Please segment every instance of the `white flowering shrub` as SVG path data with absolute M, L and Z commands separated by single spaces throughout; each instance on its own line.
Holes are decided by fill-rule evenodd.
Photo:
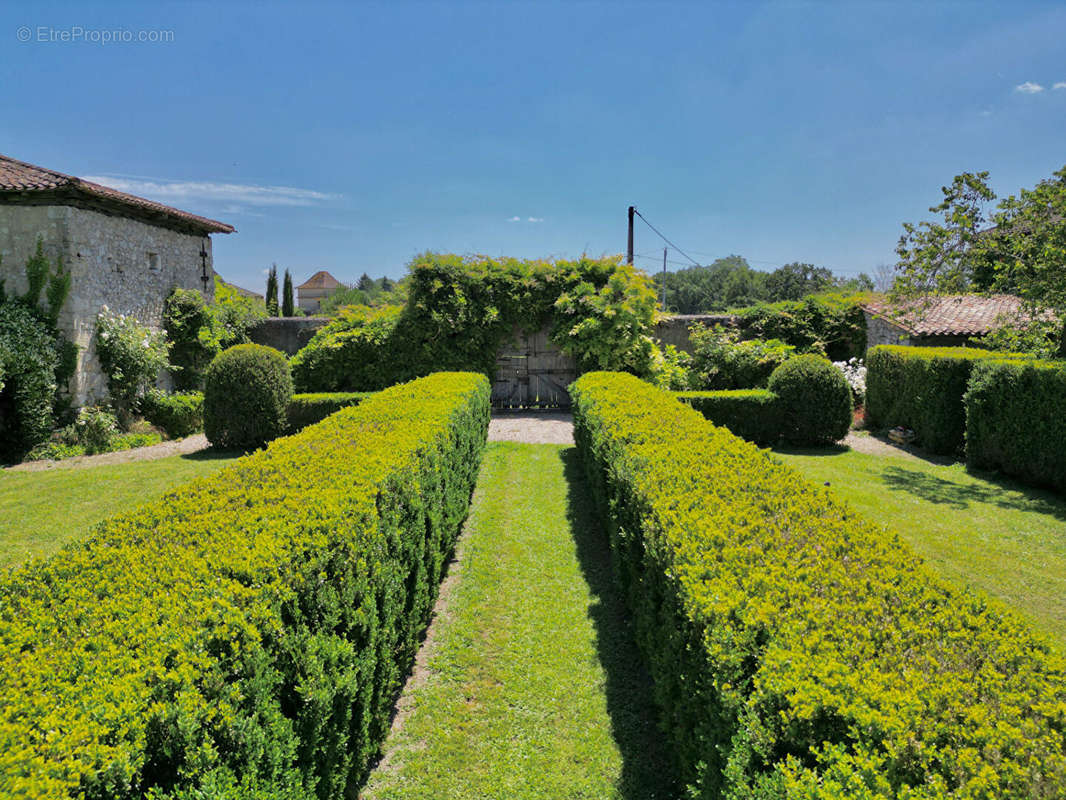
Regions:
M 113 313 L 105 305 L 98 315 L 96 325 L 96 346 L 98 358 L 107 377 L 111 400 L 121 420 L 127 421 L 136 400 L 148 388 L 154 386 L 159 372 L 169 367 L 168 358 L 168 345 L 164 334 L 142 325 L 135 317 Z
M 866 377 L 867 369 L 862 359 L 854 357 L 846 361 L 833 362 L 834 366 L 842 372 L 851 389 L 853 401 L 856 406 L 864 404 L 866 391 Z

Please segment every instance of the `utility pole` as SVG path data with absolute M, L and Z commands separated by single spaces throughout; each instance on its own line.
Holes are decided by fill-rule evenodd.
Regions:
M 634 220 L 635 206 L 628 206 L 628 227 L 627 254 L 626 263 L 632 265 L 634 258 Z
M 664 247 L 662 280 L 662 299 L 661 303 L 663 312 L 666 312 L 666 283 L 667 261 L 667 248 Z

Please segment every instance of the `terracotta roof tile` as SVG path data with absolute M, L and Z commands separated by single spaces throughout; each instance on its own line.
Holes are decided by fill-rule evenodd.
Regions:
M 296 287 L 298 289 L 328 289 L 343 288 L 344 285 L 341 283 L 328 272 L 324 270 L 320 270 L 313 275 L 304 283 Z
M 158 215 L 210 233 L 232 233 L 235 229 L 231 225 L 187 212 L 79 178 L 0 155 L 0 194 L 35 192 L 54 192 L 60 197 L 98 199 L 112 202 L 154 215 Z
M 1022 310 L 1022 300 L 1017 296 L 1001 294 L 988 296 L 976 295 L 956 295 L 936 296 L 893 304 L 886 299 L 871 301 L 862 305 L 865 310 L 892 320 L 914 334 L 922 336 L 943 335 L 982 335 L 1003 326 L 1003 318 L 1027 320 L 1031 317 Z

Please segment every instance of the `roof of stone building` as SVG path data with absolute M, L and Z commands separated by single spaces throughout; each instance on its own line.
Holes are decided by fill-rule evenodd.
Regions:
M 158 224 L 203 233 L 230 233 L 236 230 L 231 225 L 187 212 L 106 186 L 0 155 L 0 202 L 54 202 L 61 205 L 75 205 L 141 219 Z
M 942 335 L 984 335 L 1002 326 L 1006 320 L 1027 320 L 1031 317 L 1023 310 L 1021 297 L 1003 294 L 982 296 L 970 294 L 935 296 L 908 301 L 893 303 L 886 299 L 873 300 L 863 304 L 865 310 L 888 319 L 913 334 L 925 336 Z
M 320 270 L 315 273 L 304 283 L 296 287 L 298 289 L 327 289 L 342 288 L 344 285 L 335 278 L 327 271 Z

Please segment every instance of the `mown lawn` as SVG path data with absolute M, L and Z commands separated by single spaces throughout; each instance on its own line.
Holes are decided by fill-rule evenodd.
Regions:
M 209 452 L 119 464 L 83 468 L 61 467 L 44 471 L 0 471 L 0 568 L 10 566 L 31 557 L 51 555 L 66 542 L 86 535 L 96 523 L 108 517 L 156 498 L 169 489 L 200 476 L 212 473 L 232 462 L 238 454 L 220 454 Z
M 942 465 L 915 458 L 879 456 L 847 450 L 814 451 L 790 450 L 776 452 L 775 456 L 819 482 L 828 482 L 833 490 L 867 518 L 895 532 L 944 576 L 957 584 L 981 590 L 1006 602 L 1054 639 L 1066 652 L 1066 503 L 1056 495 L 993 476 L 970 474 L 962 464 Z
M 673 797 L 668 759 L 655 725 L 649 682 L 631 638 L 620 599 L 613 591 L 607 545 L 582 482 L 574 448 L 494 442 L 487 451 L 462 545 L 458 577 L 433 635 L 427 672 L 404 700 L 412 710 L 386 744 L 387 757 L 372 775 L 362 797 L 437 800 L 468 798 L 548 799 Z

